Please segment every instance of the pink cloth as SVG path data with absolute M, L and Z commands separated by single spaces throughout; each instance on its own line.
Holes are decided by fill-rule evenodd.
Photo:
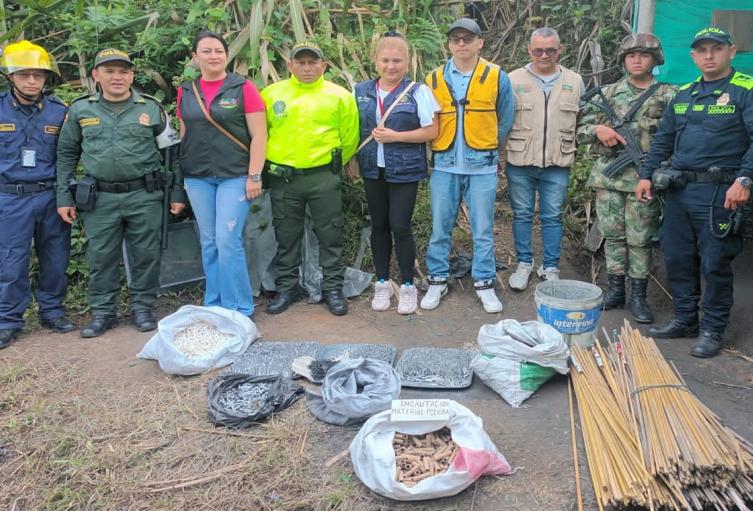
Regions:
M 244 113 L 264 112 L 265 108 L 264 103 L 258 91 L 252 82 L 246 80 L 243 86 L 243 103 Z M 200 77 L 199 86 L 204 97 L 207 110 L 209 110 L 211 103 L 217 95 L 224 81 L 225 80 L 207 81 Z M 177 103 L 176 114 L 177 118 L 181 119 L 180 107 L 182 96 L 182 86 L 177 89 Z
M 468 471 L 472 476 L 474 480 L 484 475 L 508 475 L 512 473 L 512 469 L 502 454 L 481 450 L 460 447 L 452 463 L 452 469 L 458 471 Z

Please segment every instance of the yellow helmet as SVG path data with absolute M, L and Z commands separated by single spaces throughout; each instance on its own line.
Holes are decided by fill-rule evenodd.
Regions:
M 26 40 L 8 45 L 3 52 L 0 58 L 0 67 L 3 73 L 8 74 L 27 69 L 35 69 L 46 70 L 59 76 L 59 71 L 53 56 L 48 53 L 45 49 Z

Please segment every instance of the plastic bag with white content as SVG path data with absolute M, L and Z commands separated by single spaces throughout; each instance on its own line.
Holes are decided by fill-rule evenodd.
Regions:
M 497 449 L 483 428 L 482 420 L 467 408 L 449 399 L 449 420 L 426 421 L 422 420 L 392 422 L 390 409 L 371 417 L 362 427 L 350 446 L 351 459 L 357 476 L 368 488 L 381 495 L 397 500 L 408 501 L 425 500 L 455 495 L 466 488 L 483 475 L 510 475 L 512 470 L 506 459 Z M 396 432 L 411 435 L 423 435 L 444 428 L 450 428 L 452 439 L 458 446 L 457 454 L 446 471 L 422 480 L 413 486 L 409 486 L 396 480 L 396 456 L 393 446 L 393 440 Z
M 569 350 L 562 335 L 550 325 L 537 321 L 530 321 L 522 323 L 512 319 L 505 319 L 496 324 L 483 325 L 480 329 L 477 340 L 481 352 L 472 360 L 471 366 L 477 376 L 488 386 L 503 397 L 511 406 L 518 407 L 555 373 L 567 374 L 568 368 Z
M 357 358 L 341 361 L 328 370 L 321 388 L 321 396 L 307 392 L 307 408 L 319 419 L 330 424 L 343 425 L 358 424 L 374 414 L 390 408 L 392 400 L 399 398 L 401 386 L 399 377 L 392 365 L 380 360 Z
M 254 323 L 249 318 L 238 312 L 214 306 L 210 307 L 187 305 L 159 321 L 157 333 L 149 340 L 138 354 L 136 358 L 157 360 L 161 369 L 166 373 L 180 375 L 195 375 L 228 365 L 236 360 L 258 336 L 258 331 Z M 190 354 L 183 351 L 176 345 L 175 338 L 183 331 L 200 322 L 207 323 L 209 327 L 217 330 L 217 336 L 222 338 L 222 342 L 212 351 L 204 352 L 200 349 Z M 210 347 L 217 343 L 210 343 L 208 338 L 205 344 Z

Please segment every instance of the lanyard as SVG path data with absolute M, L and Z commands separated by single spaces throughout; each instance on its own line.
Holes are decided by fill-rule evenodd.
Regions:
M 380 117 L 384 117 L 385 110 L 382 98 L 380 92 L 379 82 L 377 79 L 376 86 L 376 93 L 379 111 L 380 111 Z M 402 82 L 400 82 L 394 87 L 389 91 L 387 95 L 391 94 L 399 87 Z

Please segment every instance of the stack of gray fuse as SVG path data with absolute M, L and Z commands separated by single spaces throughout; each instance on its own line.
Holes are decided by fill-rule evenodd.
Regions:
M 303 356 L 314 356 L 319 349 L 319 343 L 311 341 L 298 342 L 260 341 L 251 345 L 244 354 L 239 357 L 228 369 L 226 373 L 245 374 L 256 376 L 279 375 L 291 377 L 292 373 L 291 367 L 294 359 Z
M 417 347 L 407 349 L 403 352 L 397 364 L 396 369 L 404 387 L 456 389 L 465 388 L 472 384 L 473 372 L 470 365 L 475 353 L 468 350 L 431 347 Z

